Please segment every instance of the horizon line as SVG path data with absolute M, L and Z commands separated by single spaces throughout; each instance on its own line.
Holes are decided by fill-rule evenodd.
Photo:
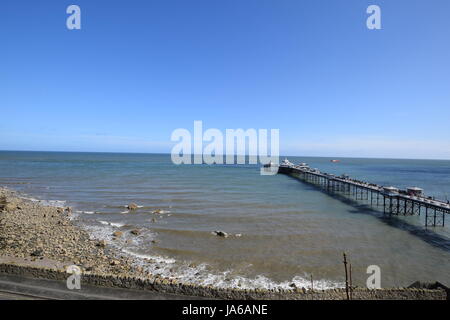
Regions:
M 279 155 L 279 157 L 297 157 L 320 158 L 343 159 L 373 159 L 396 160 L 419 160 L 442 161 L 450 161 L 450 158 L 446 159 L 440 158 L 418 158 L 384 157 L 380 157 L 348 156 L 328 156 L 306 155 L 295 155 Z M 150 154 L 159 155 L 169 155 L 172 153 L 166 152 L 136 152 L 114 151 L 72 151 L 50 150 L 8 150 L 0 149 L 0 152 L 35 152 L 58 153 L 81 153 L 104 154 L 145 154 L 152 155 Z M 258 155 L 243 155 L 246 157 L 258 157 Z M 218 156 L 227 156 L 227 154 L 217 155 Z M 192 153 L 188 155 L 193 156 L 197 154 Z M 243 156 L 241 155 L 233 155 L 236 156 Z

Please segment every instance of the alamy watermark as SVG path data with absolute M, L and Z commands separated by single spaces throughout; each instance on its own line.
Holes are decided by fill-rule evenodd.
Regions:
M 67 7 L 66 12 L 69 15 L 66 20 L 66 25 L 69 30 L 81 30 L 81 8 L 77 5 L 72 4 Z M 380 6 L 376 5 L 369 5 L 366 10 L 366 13 L 370 15 L 366 21 L 366 25 L 368 29 L 373 30 L 381 30 L 381 10 Z
M 173 164 L 270 164 L 275 166 L 279 164 L 279 129 L 230 129 L 226 129 L 224 133 L 220 130 L 215 128 L 211 128 L 204 130 L 202 121 L 194 121 L 193 132 L 184 128 L 180 128 L 173 131 L 171 137 L 171 141 L 178 143 L 172 148 L 171 155 Z M 273 174 L 267 172 L 261 174 Z
M 69 290 L 75 290 L 73 289 L 80 290 L 81 288 L 81 268 L 75 265 L 71 265 L 67 267 L 66 272 L 70 274 L 71 274 L 67 279 L 66 281 L 66 285 Z
M 371 5 L 367 8 L 366 13 L 371 15 L 366 19 L 366 25 L 369 30 L 380 30 L 381 28 L 381 8 L 377 5 Z
M 381 268 L 377 265 L 371 265 L 367 267 L 367 269 L 366 273 L 371 275 L 367 278 L 366 285 L 369 290 L 370 289 L 381 289 Z
M 81 28 L 81 10 L 79 6 L 77 5 L 71 5 L 67 7 L 66 12 L 66 13 L 71 15 L 66 19 L 66 25 L 69 30 L 80 30 Z

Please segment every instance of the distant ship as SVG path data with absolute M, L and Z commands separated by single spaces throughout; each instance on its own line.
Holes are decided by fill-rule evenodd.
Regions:
M 273 164 L 271 160 L 268 164 L 264 164 L 263 167 L 265 168 L 269 168 L 273 166 Z
M 330 160 L 330 162 L 335 163 L 341 162 L 339 161 L 341 160 L 332 159 L 334 160 Z
M 268 163 L 263 165 L 264 168 L 277 167 L 280 165 L 274 163 L 271 161 Z M 282 161 L 281 165 L 286 166 L 294 165 L 289 161 L 286 157 L 285 160 Z

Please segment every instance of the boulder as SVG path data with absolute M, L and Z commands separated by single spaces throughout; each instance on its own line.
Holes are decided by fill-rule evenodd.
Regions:
M 141 231 L 138 229 L 134 229 L 130 231 L 131 234 L 136 235 L 136 236 L 141 234 Z
M 122 236 L 123 234 L 123 232 L 119 231 L 115 231 L 113 234 L 114 237 L 118 238 Z
M 215 234 L 217 236 L 222 237 L 226 237 L 224 238 L 228 237 L 228 234 L 225 232 L 218 230 L 214 231 L 213 230 L 213 234 Z
M 13 211 L 17 209 L 18 207 L 17 203 L 13 202 L 7 202 L 7 203 L 3 205 L 3 210 L 8 211 Z
M 36 257 L 43 256 L 43 250 L 41 249 L 37 249 L 33 251 L 30 255 Z
M 127 207 L 128 210 L 136 210 L 138 209 L 138 205 L 134 203 L 130 203 Z
M 105 248 L 107 244 L 107 241 L 105 240 L 101 240 L 97 242 L 96 245 L 96 246 L 101 248 Z

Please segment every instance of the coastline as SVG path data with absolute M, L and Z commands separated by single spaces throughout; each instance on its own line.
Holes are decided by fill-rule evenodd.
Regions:
M 47 206 L 20 197 L 19 193 L 0 186 L 0 274 L 11 274 L 27 277 L 66 280 L 69 275 L 66 270 L 69 265 L 78 265 L 82 271 L 81 283 L 100 286 L 148 290 L 165 293 L 169 293 L 217 299 L 283 299 L 316 300 L 345 299 L 345 289 L 312 290 L 303 288 L 281 289 L 249 289 L 235 288 L 227 289 L 181 282 L 173 278 L 166 278 L 148 273 L 131 257 L 115 248 L 104 240 L 92 239 L 88 232 L 71 221 L 71 208 Z M 440 290 L 398 288 L 371 290 L 357 287 L 353 292 L 353 299 L 446 299 L 446 291 Z

